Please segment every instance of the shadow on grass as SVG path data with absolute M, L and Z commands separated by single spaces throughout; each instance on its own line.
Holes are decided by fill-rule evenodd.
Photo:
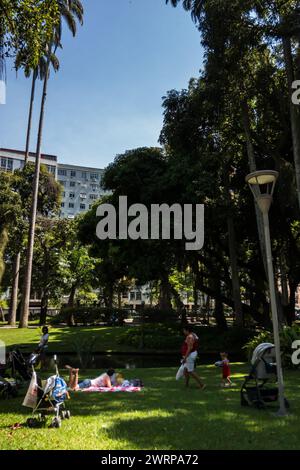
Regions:
M 200 367 L 200 373 L 207 383 L 208 387 L 204 392 L 199 391 L 193 384 L 190 389 L 184 389 L 183 382 L 174 381 L 175 369 L 147 369 L 136 371 L 126 371 L 126 377 L 133 378 L 138 371 L 147 386 L 141 393 L 72 393 L 72 397 L 66 406 L 71 410 L 72 418 L 68 424 L 77 434 L 89 426 L 95 427 L 99 441 L 105 436 L 108 441 L 115 444 L 117 448 L 132 449 L 176 449 L 180 450 L 207 449 L 300 449 L 299 426 L 300 410 L 298 402 L 300 383 L 299 372 L 287 372 L 286 377 L 287 396 L 291 401 L 291 415 L 285 419 L 275 418 L 271 409 L 260 411 L 250 408 L 241 408 L 240 403 L 240 388 L 244 373 L 249 369 L 245 366 L 232 365 L 235 376 L 236 387 L 222 390 L 219 386 L 220 379 L 218 371 L 212 367 Z M 0 415 L 11 414 L 13 419 L 25 420 L 31 411 L 21 407 L 20 398 L 5 402 L 0 402 Z M 86 376 L 92 376 L 93 371 L 89 371 Z M 5 422 L 6 430 L 9 423 Z M 28 433 L 35 432 L 29 429 Z

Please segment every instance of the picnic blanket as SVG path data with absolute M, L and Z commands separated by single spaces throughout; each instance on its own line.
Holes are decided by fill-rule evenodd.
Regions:
M 87 392 L 89 393 L 96 392 L 100 393 L 109 392 L 127 392 L 131 393 L 136 392 L 140 392 L 142 389 L 142 387 L 126 386 L 128 387 L 118 386 L 114 386 L 110 388 L 104 387 L 95 387 L 93 386 L 88 388 L 80 390 L 83 392 Z

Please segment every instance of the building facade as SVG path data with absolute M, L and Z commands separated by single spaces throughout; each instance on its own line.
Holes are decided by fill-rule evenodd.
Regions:
M 9 172 L 13 172 L 20 169 L 24 168 L 25 156 L 25 152 L 17 150 L 11 149 L 0 148 L 0 170 Z M 57 170 L 58 164 L 56 156 L 47 154 L 41 154 L 41 160 L 42 164 L 46 165 L 49 172 L 53 174 L 57 180 Z M 35 161 L 35 154 L 30 151 L 29 158 L 29 162 L 34 163 Z
M 102 187 L 102 178 L 104 170 L 95 168 L 63 164 L 58 164 L 58 181 L 63 187 L 61 210 L 61 217 L 72 219 L 78 214 L 86 211 L 90 209 L 94 202 L 106 193 Z
M 65 164 L 59 163 L 57 156 L 46 154 L 41 154 L 41 163 L 45 165 L 49 172 L 53 174 L 55 178 L 63 187 L 62 194 L 61 212 L 60 217 L 72 219 L 77 215 L 90 209 L 93 203 L 106 193 L 102 187 L 102 178 L 104 171 L 103 169 Z M 22 151 L 11 149 L 0 148 L 0 170 L 10 172 L 15 171 L 24 167 L 25 153 Z M 30 152 L 29 161 L 35 163 L 35 154 Z

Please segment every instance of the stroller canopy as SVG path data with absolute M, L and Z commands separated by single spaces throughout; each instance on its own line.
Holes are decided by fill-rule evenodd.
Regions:
M 274 344 L 270 343 L 261 343 L 261 344 L 257 346 L 253 353 L 251 362 L 253 366 L 256 362 L 258 360 L 262 357 L 267 350 L 274 348 Z

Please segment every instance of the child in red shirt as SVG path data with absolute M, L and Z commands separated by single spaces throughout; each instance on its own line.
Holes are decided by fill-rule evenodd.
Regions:
M 222 352 L 221 354 L 220 352 L 221 359 L 222 360 L 215 364 L 219 366 L 222 368 L 222 381 L 221 386 L 225 387 L 227 386 L 231 386 L 232 384 L 230 377 L 231 375 L 230 367 L 229 363 L 228 354 L 224 352 Z

